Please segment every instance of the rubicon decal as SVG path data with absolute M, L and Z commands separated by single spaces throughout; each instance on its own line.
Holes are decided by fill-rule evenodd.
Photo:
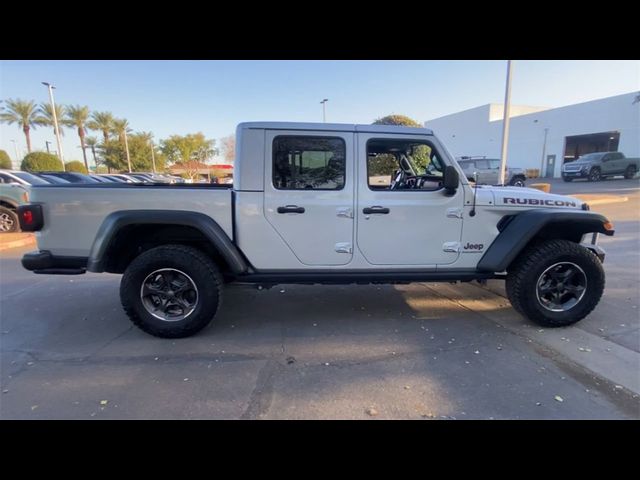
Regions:
M 536 199 L 534 198 L 521 198 L 503 197 L 503 203 L 508 204 L 530 205 L 541 206 L 575 207 L 578 206 L 576 202 L 567 200 Z

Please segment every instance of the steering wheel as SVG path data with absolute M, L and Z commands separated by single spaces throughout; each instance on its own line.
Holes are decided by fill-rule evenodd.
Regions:
M 394 177 L 390 184 L 390 190 L 394 190 L 396 189 L 400 186 L 404 185 L 406 178 L 407 175 L 405 171 L 401 169 L 400 169 L 395 172 Z

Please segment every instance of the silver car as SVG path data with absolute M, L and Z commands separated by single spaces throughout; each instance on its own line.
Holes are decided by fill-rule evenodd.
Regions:
M 478 184 L 495 185 L 499 184 L 500 168 L 500 159 L 492 159 L 484 157 L 459 157 L 456 159 L 466 176 L 470 181 L 474 181 L 476 173 Z M 510 168 L 507 166 L 505 178 L 505 183 L 509 185 L 525 187 L 526 175 L 524 169 L 518 168 Z

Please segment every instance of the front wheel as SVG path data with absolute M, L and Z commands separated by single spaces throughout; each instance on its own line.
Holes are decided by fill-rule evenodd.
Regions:
M 572 182 L 573 179 L 570 177 L 563 177 L 563 181 L 566 182 Z
M 627 179 L 631 179 L 635 176 L 636 172 L 636 170 L 635 166 L 631 165 L 625 170 L 624 178 Z
M 193 335 L 208 325 L 215 315 L 221 302 L 222 286 L 223 282 L 221 274 L 212 260 L 197 249 L 181 245 L 166 245 L 153 248 L 136 257 L 127 268 L 121 280 L 120 293 L 123 308 L 133 323 L 144 331 L 152 335 L 165 338 L 178 338 Z
M 577 322 L 589 314 L 598 303 L 603 293 L 605 282 L 604 270 L 600 261 L 591 251 L 573 242 L 565 240 L 550 240 L 533 245 L 522 252 L 514 264 L 509 268 L 506 283 L 507 294 L 514 308 L 529 319 L 542 326 L 555 327 L 567 326 Z
M 597 168 L 593 168 L 590 172 L 588 178 L 588 180 L 592 182 L 599 181 L 601 180 L 601 173 L 599 169 Z
M 521 177 L 516 177 L 511 180 L 510 185 L 513 186 L 524 187 L 525 185 L 525 179 Z

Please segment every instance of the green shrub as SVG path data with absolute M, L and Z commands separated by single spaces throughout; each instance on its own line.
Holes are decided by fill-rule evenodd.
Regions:
M 6 151 L 2 150 L 0 150 L 0 168 L 5 169 L 12 169 L 12 163 L 10 158 Z
M 62 163 L 56 155 L 43 152 L 33 152 L 26 155 L 23 160 L 21 166 L 21 170 L 33 172 L 44 171 L 62 171 L 63 169 Z
M 86 168 L 83 162 L 75 160 L 73 161 L 67 162 L 65 165 L 67 173 L 68 172 L 74 172 L 86 174 L 88 173 Z

